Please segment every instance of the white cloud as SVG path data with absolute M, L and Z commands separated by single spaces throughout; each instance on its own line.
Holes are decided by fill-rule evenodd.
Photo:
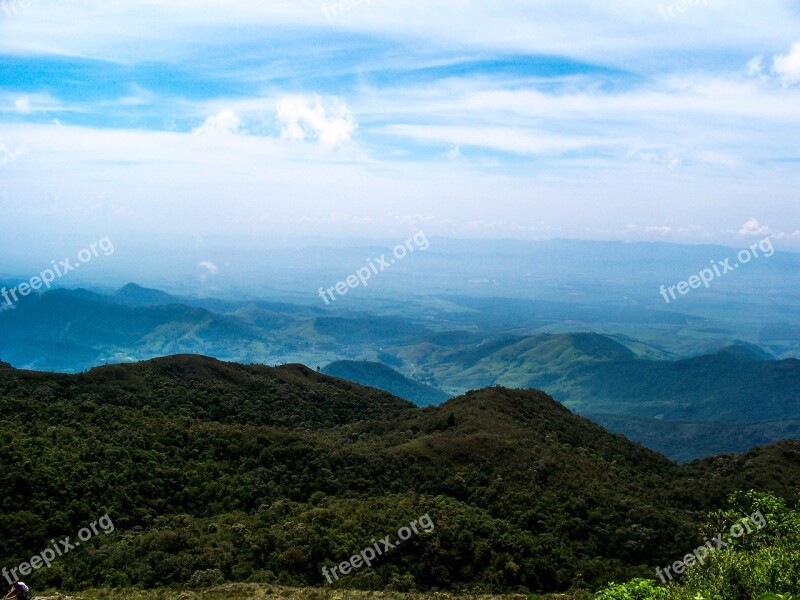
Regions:
M 788 54 L 775 56 L 773 59 L 773 72 L 781 78 L 782 84 L 786 87 L 800 82 L 800 42 L 796 42 L 792 47 Z
M 707 228 L 726 227 L 728 240 L 734 240 L 749 214 L 731 214 L 730 206 L 751 206 L 760 198 L 770 197 L 771 214 L 794 214 L 797 200 L 786 193 L 800 184 L 800 174 L 788 166 L 776 177 L 774 164 L 759 159 L 793 155 L 796 148 L 800 87 L 786 90 L 745 79 L 741 69 L 737 76 L 671 77 L 627 90 L 603 91 L 577 83 L 561 91 L 522 86 L 498 90 L 498 82 L 485 79 L 456 79 L 398 88 L 360 88 L 348 102 L 377 146 L 359 145 L 346 160 L 314 143 L 288 143 L 276 136 L 275 106 L 287 91 L 267 88 L 245 98 L 229 97 L 170 106 L 177 117 L 219 131 L 249 133 L 200 139 L 190 134 L 72 126 L 72 111 L 55 112 L 65 123 L 59 128 L 14 117 L 14 122 L 0 124 L 0 137 L 30 146 L 32 155 L 5 170 L 4 193 L 31 201 L 13 210 L 20 221 L 37 211 L 36 218 L 52 209 L 45 200 L 54 188 L 78 203 L 88 190 L 135 190 L 119 199 L 122 206 L 136 207 L 141 217 L 123 227 L 150 227 L 153 213 L 160 215 L 155 226 L 257 232 L 387 232 L 398 226 L 384 212 L 401 205 L 408 214 L 426 214 L 434 204 L 442 218 L 453 217 L 457 225 L 433 224 L 448 236 L 466 232 L 464 223 L 504 223 L 504 229 L 485 227 L 489 233 L 516 234 L 514 215 L 531 214 L 552 224 L 555 235 L 579 235 L 584 225 L 596 223 L 614 238 L 630 219 L 647 226 L 669 223 L 675 210 L 690 213 Z M 431 160 L 430 149 L 417 153 L 402 138 L 414 138 L 433 145 L 433 154 L 459 148 L 473 165 L 476 146 L 536 157 L 518 160 L 500 156 L 501 168 L 490 171 L 462 168 L 458 178 L 452 177 L 457 164 L 442 169 L 443 159 Z M 327 214 L 332 196 L 340 213 L 374 216 L 371 220 L 295 225 L 301 216 Z M 667 164 L 671 151 L 685 161 L 679 172 L 624 158 L 630 147 L 653 153 Z M 736 171 L 712 168 L 701 157 L 711 151 L 741 157 L 746 168 Z M 687 241 L 703 239 L 704 232 L 676 229 L 664 239 Z M 316 132 L 298 121 L 298 139 L 318 140 Z M 609 204 L 596 202 L 598 178 L 607 186 Z M 21 89 L 4 97 L 3 105 L 12 110 Z M 603 151 L 572 154 L 562 161 L 559 154 L 573 148 Z M 31 94 L 33 111 L 42 112 L 49 106 Z M 274 218 L 270 223 L 255 220 L 267 207 Z M 334 115 L 323 102 L 325 124 Z M 259 130 L 255 123 L 260 114 L 268 125 Z M 304 104 L 312 112 L 316 105 L 312 95 Z M 662 239 L 660 233 L 650 231 L 644 239 Z M 464 198 L 501 200 L 464 203 Z M 720 224 L 719 213 L 729 214 Z
M 291 96 L 280 100 L 277 105 L 277 119 L 281 129 L 281 136 L 285 139 L 303 141 L 307 139 L 316 140 L 325 148 L 334 149 L 352 140 L 357 124 L 351 112 L 344 103 L 335 98 L 325 102 L 318 96 L 311 101 L 306 98 L 298 96 Z
M 22 114 L 27 114 L 31 112 L 31 108 L 30 99 L 27 97 L 22 97 L 15 100 L 15 107 L 18 112 Z
M 655 233 L 663 235 L 667 235 L 673 232 L 672 228 L 668 226 L 647 226 L 644 231 L 646 233 Z
M 621 142 L 611 138 L 589 137 L 574 135 L 562 135 L 540 130 L 535 130 L 517 127 L 473 126 L 424 125 L 391 125 L 379 129 L 382 133 L 410 138 L 423 142 L 433 142 L 459 147 L 463 146 L 488 148 L 498 151 L 519 154 L 546 154 L 609 146 Z
M 678 167 L 682 163 L 681 159 L 670 151 L 666 150 L 653 149 L 633 148 L 625 155 L 629 158 L 637 158 L 649 163 L 666 166 L 671 169 Z
M 460 162 L 464 160 L 464 156 L 461 151 L 459 147 L 454 147 L 441 154 L 441 157 L 448 160 L 456 162 Z
M 226 30 L 283 26 L 297 30 L 322 29 L 322 35 L 313 36 L 318 40 L 330 32 L 350 34 L 354 40 L 364 33 L 375 39 L 395 39 L 430 40 L 443 47 L 497 48 L 506 51 L 549 53 L 595 61 L 600 56 L 619 65 L 630 65 L 629 56 L 644 57 L 650 50 L 660 56 L 673 51 L 686 53 L 697 47 L 709 48 L 709 53 L 736 45 L 739 49 L 759 48 L 796 34 L 797 20 L 794 3 L 777 0 L 759 3 L 757 11 L 745 0 L 713 3 L 668 28 L 652 3 L 627 0 L 570 0 L 505 0 L 501 2 L 471 2 L 456 0 L 426 3 L 415 0 L 393 0 L 386 10 L 352 10 L 345 17 L 330 21 L 324 16 L 322 0 L 295 0 L 291 2 L 223 2 L 219 0 L 148 0 L 119 0 L 112 3 L 97 0 L 77 0 L 67 3 L 54 3 L 27 11 L 24 19 L 6 19 L 0 45 L 9 49 L 128 61 L 180 56 L 182 51 L 198 47 L 197 31 L 216 27 Z M 79 18 L 90 13 L 95 19 Z
M 743 225 L 739 232 L 740 235 L 748 237 L 763 236 L 768 235 L 772 232 L 768 226 L 762 226 L 758 220 L 754 218 L 751 218 Z
M 0 143 L 0 168 L 7 165 L 27 152 L 27 149 L 23 147 L 12 148 L 1 142 Z
M 746 71 L 749 76 L 758 76 L 762 74 L 764 67 L 764 59 L 763 54 L 755 57 L 748 62 L 746 66 Z
M 201 282 L 205 282 L 209 277 L 215 276 L 219 274 L 220 270 L 215 264 L 207 260 L 199 262 L 198 267 L 205 270 L 205 272 L 201 274 L 199 278 Z
M 209 261 L 205 260 L 200 262 L 198 266 L 205 269 L 212 275 L 218 275 L 220 271 L 218 267 L 213 263 Z
M 225 109 L 219 113 L 208 117 L 202 126 L 193 131 L 199 135 L 216 136 L 240 133 L 241 120 L 233 110 L 229 109 Z

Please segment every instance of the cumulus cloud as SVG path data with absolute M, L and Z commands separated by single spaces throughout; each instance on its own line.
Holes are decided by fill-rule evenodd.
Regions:
M 208 117 L 202 125 L 193 132 L 199 135 L 216 136 L 234 134 L 240 132 L 241 120 L 233 110 L 229 109 L 225 109 L 219 113 Z
M 777 240 L 781 240 L 792 241 L 800 239 L 800 230 L 790 231 L 783 231 L 775 230 L 766 225 L 762 225 L 756 218 L 750 218 L 737 233 L 743 237 L 768 237 Z M 733 233 L 731 230 L 727 233 Z
M 293 96 L 280 100 L 277 105 L 277 119 L 281 129 L 281 137 L 295 141 L 316 140 L 324 147 L 332 149 L 350 141 L 357 128 L 357 124 L 351 112 L 344 103 L 335 98 L 324 102 L 320 97 L 316 97 L 311 101 L 305 97 Z
M 207 260 L 199 262 L 198 267 L 205 271 L 200 275 L 200 281 L 204 282 L 210 277 L 215 276 L 219 274 L 220 270 L 215 264 Z
M 763 55 L 753 57 L 746 65 L 745 69 L 748 76 L 756 78 L 769 79 L 776 78 L 784 88 L 788 88 L 800 82 L 800 42 L 796 42 L 786 54 L 780 54 L 772 57 L 771 69 L 767 64 Z
M 787 54 L 773 57 L 773 64 L 772 68 L 774 73 L 781 78 L 782 84 L 786 87 L 800 82 L 800 41 L 793 45 L 791 49 Z
M 762 226 L 758 220 L 754 218 L 751 218 L 743 225 L 739 232 L 740 235 L 748 237 L 763 236 L 768 235 L 772 232 L 768 226 Z
M 22 97 L 15 100 L 15 107 L 18 112 L 22 114 L 27 114 L 31 112 L 30 98 L 26 97 Z

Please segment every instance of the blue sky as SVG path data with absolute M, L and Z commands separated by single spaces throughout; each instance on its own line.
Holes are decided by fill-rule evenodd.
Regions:
M 731 244 L 771 234 L 779 249 L 800 250 L 800 149 L 800 9 L 796 2 L 697 0 L 683 2 L 554 0 L 480 2 L 469 0 L 274 1 L 174 0 L 114 1 L 0 0 L 0 205 L 5 225 L 26 240 L 49 239 L 66 229 L 96 238 L 106 235 L 237 234 L 272 236 L 395 236 L 419 227 L 431 236 L 618 239 Z

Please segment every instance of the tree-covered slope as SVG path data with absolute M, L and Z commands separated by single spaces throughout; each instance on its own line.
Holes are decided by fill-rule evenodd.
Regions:
M 32 583 L 67 588 L 85 585 L 182 585 L 210 570 L 228 581 L 259 581 L 295 585 L 324 584 L 321 567 L 339 562 L 419 516 L 428 513 L 437 527 L 337 585 L 382 589 L 562 590 L 574 585 L 594 586 L 644 573 L 695 545 L 700 516 L 746 482 L 741 473 L 754 473 L 748 484 L 783 494 L 799 481 L 800 459 L 792 445 L 769 448 L 742 463 L 712 462 L 683 467 L 579 417 L 541 392 L 492 388 L 458 397 L 438 407 L 419 408 L 383 392 L 327 377 L 302 366 L 273 368 L 230 364 L 195 356 L 177 356 L 137 364 L 103 367 L 82 375 L 57 375 L 0 369 L 0 484 L 6 492 L 0 500 L 0 554 L 12 565 L 106 513 L 114 519 L 116 532 L 96 539 L 32 576 Z
M 571 408 L 601 422 L 611 430 L 621 433 L 677 460 L 690 460 L 720 453 L 745 451 L 757 445 L 798 437 L 795 423 L 800 419 L 800 359 L 776 360 L 759 348 L 740 342 L 709 354 L 680 360 L 666 359 L 649 347 L 627 339 L 594 334 L 549 334 L 489 340 L 467 349 L 425 344 L 398 347 L 396 357 L 419 367 L 421 377 L 440 388 L 454 393 L 497 384 L 512 387 L 542 389 Z

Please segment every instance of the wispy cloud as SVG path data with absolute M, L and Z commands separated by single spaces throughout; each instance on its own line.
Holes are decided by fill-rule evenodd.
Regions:
M 209 278 L 219 275 L 220 271 L 219 267 L 213 263 L 207 260 L 203 260 L 198 264 L 198 268 L 202 271 L 199 277 L 199 279 L 202 283 L 206 282 Z
M 250 230 L 302 220 L 339 233 L 368 232 L 397 226 L 387 215 L 399 204 L 407 215 L 428 214 L 435 205 L 439 228 L 448 233 L 479 230 L 515 235 L 534 230 L 544 221 L 555 236 L 591 231 L 689 241 L 717 234 L 735 239 L 755 204 L 769 197 L 768 221 L 785 213 L 787 232 L 800 228 L 796 208 L 800 88 L 800 14 L 787 3 L 767 0 L 756 11 L 745 0 L 712 3 L 666 24 L 653 5 L 622 0 L 551 0 L 486 3 L 445 0 L 432 4 L 412 0 L 372 3 L 332 20 L 325 17 L 320 0 L 230 3 L 212 0 L 153 2 L 79 0 L 69 3 L 35 3 L 12 19 L 0 19 L 0 52 L 6 65 L 0 90 L 0 134 L 9 155 L 24 146 L 30 153 L 0 172 L 1 200 L 10 219 L 49 218 L 58 196 L 80 207 L 83 196 L 100 197 L 114 185 L 120 205 L 141 218 L 119 226 L 220 226 Z M 366 221 L 325 222 L 319 214 L 365 215 Z M 92 222 L 83 212 L 76 228 Z

